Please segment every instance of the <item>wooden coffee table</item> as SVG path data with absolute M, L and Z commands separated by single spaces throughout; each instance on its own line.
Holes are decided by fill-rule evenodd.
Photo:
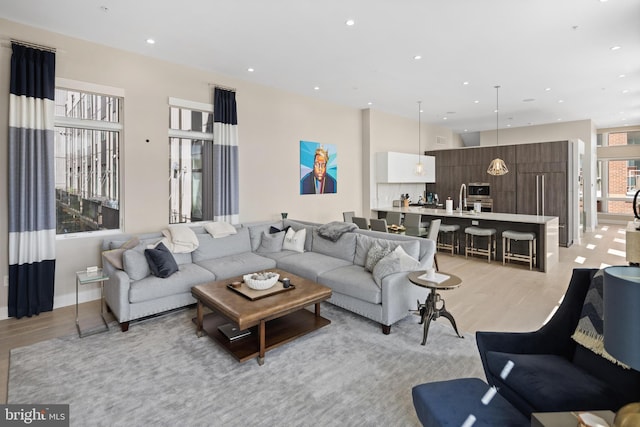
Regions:
M 330 324 L 329 320 L 320 315 L 320 302 L 331 297 L 331 289 L 315 282 L 278 269 L 268 269 L 280 274 L 281 278 L 288 277 L 295 288 L 259 299 L 251 300 L 227 287 L 231 282 L 243 280 L 241 276 L 208 283 L 192 287 L 192 294 L 197 301 L 196 333 L 200 337 L 204 332 L 241 362 L 257 357 L 260 365 L 264 364 L 265 352 L 271 350 L 308 333 Z M 230 321 L 237 324 L 240 330 L 250 329 L 251 335 L 231 341 L 217 328 Z M 311 304 L 315 305 L 315 312 L 304 309 Z M 213 312 L 204 315 L 205 307 Z

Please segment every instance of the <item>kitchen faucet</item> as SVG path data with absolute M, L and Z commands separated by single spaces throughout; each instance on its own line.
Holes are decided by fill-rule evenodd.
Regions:
M 459 203 L 458 208 L 462 214 L 463 210 L 463 202 L 464 204 L 464 208 L 468 207 L 467 206 L 466 201 L 467 195 L 466 186 L 463 182 L 461 185 L 459 196 Z M 464 195 L 464 200 L 463 197 L 463 193 Z

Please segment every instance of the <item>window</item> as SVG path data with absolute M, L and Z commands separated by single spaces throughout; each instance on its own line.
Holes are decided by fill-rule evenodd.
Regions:
M 63 234 L 120 228 L 120 149 L 122 126 L 122 97 L 81 89 L 57 87 L 55 94 L 55 164 L 57 223 L 57 234 Z M 78 82 L 77 86 L 89 86 Z
M 169 223 L 185 223 L 213 219 L 210 203 L 212 191 L 211 184 L 211 161 L 213 146 L 213 109 L 211 105 L 170 98 L 169 103 L 169 142 L 170 146 L 169 173 L 170 198 L 169 203 Z
M 597 185 L 598 211 L 611 214 L 631 215 L 633 211 L 632 206 L 633 197 L 640 188 L 640 158 L 629 150 L 632 146 L 640 144 L 640 132 L 635 131 L 631 132 L 614 132 L 599 134 L 598 140 L 603 146 L 598 149 L 597 178 Z

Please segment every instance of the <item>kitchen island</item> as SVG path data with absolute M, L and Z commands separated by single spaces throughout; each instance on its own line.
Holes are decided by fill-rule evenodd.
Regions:
M 545 272 L 558 263 L 559 257 L 559 217 L 486 212 L 475 213 L 470 211 L 447 213 L 445 209 L 437 209 L 421 207 L 385 207 L 383 208 L 372 208 L 372 217 L 385 218 L 387 212 L 414 213 L 420 213 L 426 220 L 441 219 L 443 224 L 455 224 L 460 225 L 458 254 L 464 254 L 465 235 L 463 230 L 467 227 L 472 226 L 496 229 L 496 260 L 502 261 L 502 232 L 506 230 L 525 232 L 534 232 L 537 237 L 536 248 L 537 258 L 535 268 L 540 271 Z M 519 251 L 524 250 L 524 242 L 513 242 L 512 247 Z

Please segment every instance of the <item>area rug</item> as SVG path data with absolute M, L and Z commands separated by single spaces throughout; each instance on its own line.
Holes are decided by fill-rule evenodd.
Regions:
M 8 392 L 8 403 L 70 404 L 70 422 L 74 426 L 420 426 L 412 403 L 411 388 L 420 383 L 463 377 L 484 377 L 473 334 L 466 334 L 460 340 L 445 318 L 431 324 L 427 346 L 421 346 L 422 329 L 417 316 L 410 316 L 392 326 L 391 335 L 383 335 L 378 324 L 324 302 L 321 313 L 333 322 L 328 326 L 267 353 L 263 367 L 253 360 L 240 364 L 208 337 L 197 338 L 192 320 L 196 310 L 188 309 L 133 324 L 127 333 L 120 332 L 115 323 L 109 332 L 80 339 L 74 335 L 11 350 Z

